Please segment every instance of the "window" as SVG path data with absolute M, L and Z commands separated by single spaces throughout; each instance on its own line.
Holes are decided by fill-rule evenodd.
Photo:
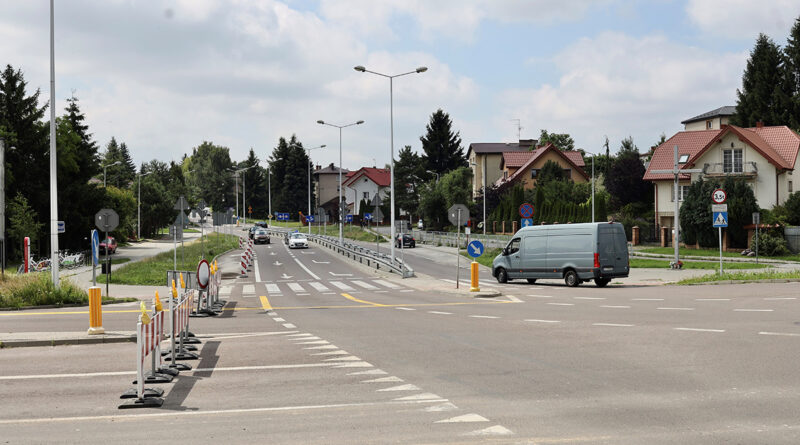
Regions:
M 572 174 L 571 176 L 572 170 L 570 169 L 563 169 L 563 175 L 565 179 L 571 179 Z
M 509 171 L 505 170 L 503 172 L 503 178 L 506 179 L 508 178 L 508 172 Z
M 731 149 L 729 150 L 723 150 L 723 173 L 743 173 L 742 150 L 740 149 Z
M 690 154 L 681 154 L 679 157 L 679 161 L 678 159 L 679 164 L 685 164 L 687 161 L 688 163 L 689 155 Z
M 683 202 L 688 194 L 689 189 L 690 185 L 679 185 L 679 202 Z M 671 202 L 675 201 L 674 191 L 675 191 L 674 186 L 670 186 L 671 194 Z
M 519 251 L 520 245 L 520 239 L 518 238 L 514 238 L 507 246 L 507 254 L 510 255 Z
M 788 182 L 788 193 L 793 193 L 793 184 L 791 180 L 789 181 Z
M 363 192 L 363 199 L 369 201 L 369 192 Z
M 536 179 L 538 175 L 539 169 L 531 169 L 531 179 Z
M 708 120 L 707 122 L 706 120 L 706 129 L 713 129 L 713 122 L 712 120 Z

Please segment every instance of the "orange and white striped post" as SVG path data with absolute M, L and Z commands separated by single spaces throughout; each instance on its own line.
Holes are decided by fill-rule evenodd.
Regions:
M 90 287 L 87 291 L 89 300 L 90 320 L 90 326 L 87 332 L 88 335 L 96 335 L 105 333 L 102 323 L 102 311 L 101 288 L 96 286 L 94 287 Z

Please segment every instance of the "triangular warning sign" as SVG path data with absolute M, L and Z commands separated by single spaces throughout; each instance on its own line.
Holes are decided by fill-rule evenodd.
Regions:
M 718 213 L 714 223 L 714 225 L 723 226 L 727 225 L 727 222 L 723 214 L 724 213 Z

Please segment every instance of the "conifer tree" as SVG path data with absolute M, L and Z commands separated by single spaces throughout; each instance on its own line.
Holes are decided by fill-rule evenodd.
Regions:
M 424 153 L 422 157 L 426 170 L 442 175 L 460 167 L 467 167 L 468 165 L 461 142 L 460 133 L 452 131 L 452 121 L 448 114 L 439 108 L 431 117 L 429 123 L 426 127 L 427 132 L 425 136 L 420 137 Z
M 760 34 L 748 61 L 742 79 L 742 90 L 737 89 L 737 98 L 736 113 L 731 119 L 732 124 L 744 127 L 754 127 L 758 121 L 767 126 L 785 124 L 782 108 L 788 105 L 787 96 L 784 90 L 784 69 L 780 49 L 771 39 L 764 34 Z
M 785 68 L 784 72 L 786 77 L 785 84 L 786 94 L 790 97 L 788 113 L 788 118 L 785 123 L 796 131 L 800 131 L 800 18 L 797 18 L 790 32 L 784 51 Z

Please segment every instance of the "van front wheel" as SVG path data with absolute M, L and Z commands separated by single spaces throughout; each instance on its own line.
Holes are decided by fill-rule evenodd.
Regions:
M 496 273 L 497 281 L 500 283 L 506 283 L 508 280 L 508 276 L 506 270 L 503 268 L 499 268 Z
M 577 274 L 574 270 L 569 270 L 565 273 L 564 277 L 566 285 L 570 287 L 575 287 L 579 285 L 580 284 L 580 280 Z
M 605 287 L 610 281 L 610 279 L 606 278 L 598 278 L 594 280 L 597 287 Z

